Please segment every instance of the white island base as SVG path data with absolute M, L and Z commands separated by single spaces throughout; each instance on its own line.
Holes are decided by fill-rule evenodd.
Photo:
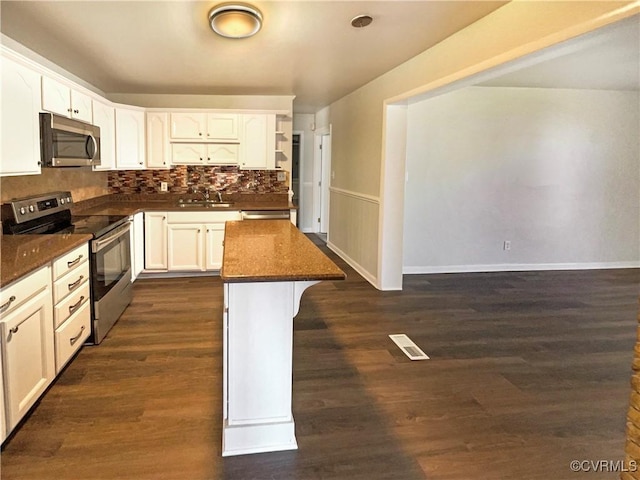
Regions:
M 227 456 L 297 449 L 294 421 L 291 408 L 292 394 L 293 319 L 298 313 L 301 296 L 306 289 L 319 281 L 262 281 L 264 282 L 224 283 L 223 396 L 223 426 L 222 455 Z

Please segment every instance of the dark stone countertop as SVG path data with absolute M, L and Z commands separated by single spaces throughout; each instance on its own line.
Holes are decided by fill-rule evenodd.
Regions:
M 93 236 L 86 234 L 55 234 L 51 235 L 0 235 L 0 287 L 5 287 L 31 272 L 36 270 L 69 251 L 91 240 Z

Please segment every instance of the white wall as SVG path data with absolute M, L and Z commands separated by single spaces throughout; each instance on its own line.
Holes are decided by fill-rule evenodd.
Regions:
M 544 268 L 589 268 L 640 264 L 640 154 L 638 140 L 640 95 L 636 92 L 516 88 L 471 87 L 408 106 L 407 182 L 405 192 L 404 273 Z M 511 251 L 503 251 L 504 240 L 511 240 Z
M 303 132 L 300 148 L 301 156 L 300 161 L 301 173 L 300 184 L 300 200 L 298 216 L 298 227 L 305 232 L 313 232 L 313 184 L 314 162 L 314 130 L 315 118 L 314 114 L 293 114 L 293 132 Z
M 369 215 L 369 207 L 364 204 L 380 197 L 382 165 L 385 159 L 383 147 L 385 105 L 426 93 L 487 70 L 637 13 L 639 5 L 628 2 L 594 2 L 512 1 L 471 25 L 330 105 L 330 121 L 332 128 L 332 168 L 335 173 L 331 194 L 330 239 L 336 240 L 328 246 L 341 254 L 352 266 L 356 263 L 366 271 L 373 284 L 381 288 L 379 273 L 388 270 L 379 268 L 383 263 L 379 259 L 388 254 L 379 240 L 379 231 L 389 230 L 384 218 Z M 333 207 L 335 195 L 341 195 L 344 208 L 337 210 Z M 367 209 L 366 224 L 360 214 Z

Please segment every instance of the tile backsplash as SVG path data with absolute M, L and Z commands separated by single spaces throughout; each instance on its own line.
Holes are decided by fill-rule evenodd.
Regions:
M 14 198 L 19 198 L 59 191 L 71 191 L 75 201 L 81 201 L 109 193 L 108 180 L 108 172 L 91 171 L 91 167 L 74 167 L 72 168 L 42 168 L 41 175 L 29 175 L 0 178 L 0 201 L 4 203 Z
M 161 193 L 161 182 L 167 182 L 169 193 L 191 193 L 193 188 L 201 190 L 205 187 L 217 190 L 222 190 L 226 193 L 288 193 L 287 181 L 281 182 L 277 180 L 278 171 L 248 170 L 241 170 L 236 166 L 176 166 L 168 170 L 126 170 L 109 172 L 108 185 L 111 193 L 127 194 L 146 193 Z

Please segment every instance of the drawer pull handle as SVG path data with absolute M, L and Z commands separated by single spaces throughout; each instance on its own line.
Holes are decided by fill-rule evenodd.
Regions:
M 81 305 L 85 298 L 84 296 L 81 296 L 78 302 L 75 304 L 71 306 L 69 306 L 69 313 L 70 315 L 74 313 Z
M 16 297 L 15 296 L 11 296 L 7 302 L 1 306 L 0 307 L 0 313 L 3 313 L 10 307 L 11 303 L 15 301 L 16 299 Z
M 10 333 L 13 334 L 17 333 L 19 330 L 19 326 L 15 326 L 17 327 L 13 327 L 10 329 Z
M 81 326 L 80 332 L 75 337 L 71 338 L 70 339 L 70 345 L 73 346 L 78 340 L 81 336 L 85 328 L 84 324 L 83 326 Z
M 75 260 L 67 262 L 68 269 L 74 266 L 79 263 L 83 256 L 81 253 Z
M 70 284 L 68 284 L 68 288 L 70 292 L 71 291 L 78 287 L 81 283 L 84 277 L 85 276 L 81 275 L 78 280 Z

